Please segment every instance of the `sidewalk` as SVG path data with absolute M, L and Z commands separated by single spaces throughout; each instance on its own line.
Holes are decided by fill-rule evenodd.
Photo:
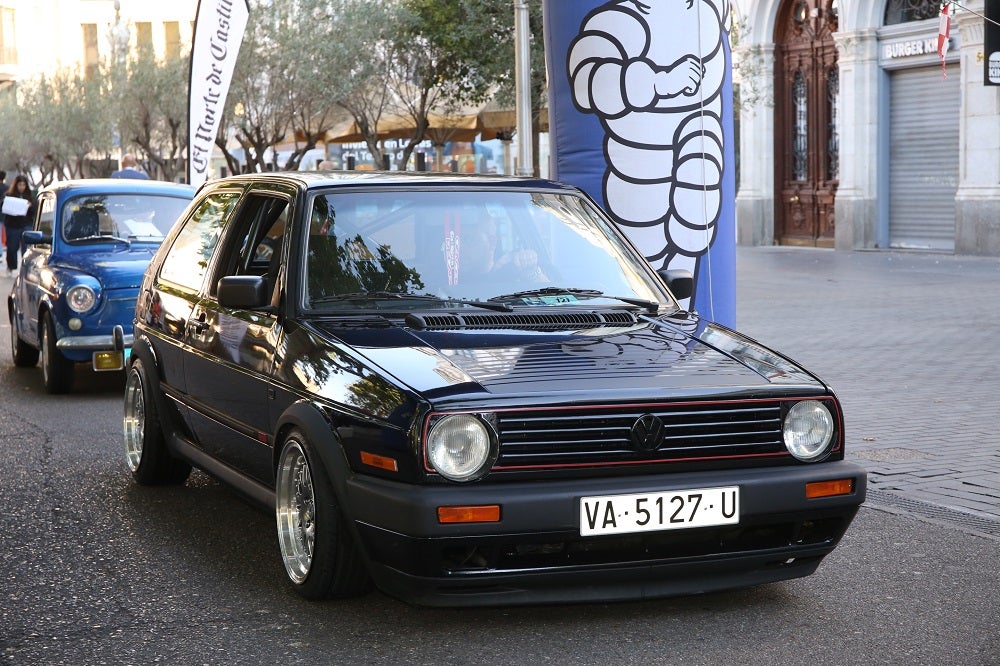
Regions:
M 869 470 L 869 502 L 949 521 L 965 522 L 968 527 L 1000 536 L 1000 304 L 1000 259 L 888 252 L 856 252 L 780 247 L 740 247 L 737 251 L 737 329 L 791 357 L 832 385 L 841 399 L 845 413 L 847 456 Z

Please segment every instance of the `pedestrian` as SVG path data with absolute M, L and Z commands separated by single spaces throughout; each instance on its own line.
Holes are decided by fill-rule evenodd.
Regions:
M 7 174 L 5 170 L 0 170 L 0 207 L 2 204 L 5 194 L 7 188 L 6 181 Z M 0 214 L 0 255 L 5 254 L 6 242 L 6 233 L 4 225 L 2 223 L 2 214 Z
M 6 262 L 9 276 L 14 275 L 18 267 L 18 254 L 20 250 L 22 232 L 33 225 L 36 203 L 31 191 L 27 178 L 23 175 L 17 175 L 5 195 L 2 203 L 4 234 L 5 232 Z M 27 203 L 21 203 L 16 200 L 22 200 Z
M 115 171 L 111 174 L 111 178 L 144 179 L 148 179 L 148 176 L 138 168 L 136 157 L 130 153 L 124 153 L 121 159 L 121 168 Z

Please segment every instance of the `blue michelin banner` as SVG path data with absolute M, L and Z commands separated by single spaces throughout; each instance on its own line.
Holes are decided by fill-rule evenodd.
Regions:
M 544 0 L 546 57 L 549 74 L 549 115 L 553 178 L 579 186 L 604 207 L 655 268 L 689 269 L 695 276 L 695 294 L 685 306 L 714 321 L 732 326 L 735 319 L 735 175 L 732 72 L 728 35 L 730 16 L 729 0 L 618 0 L 604 3 L 595 0 Z

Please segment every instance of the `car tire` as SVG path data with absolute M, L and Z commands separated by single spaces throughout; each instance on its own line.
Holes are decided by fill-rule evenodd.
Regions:
M 46 312 L 43 316 L 41 335 L 41 349 L 43 380 L 46 391 L 51 394 L 69 393 L 73 386 L 75 363 L 64 357 L 58 349 L 54 325 L 50 314 Z
M 361 553 L 348 529 L 330 481 L 319 457 L 300 430 L 294 429 L 285 439 L 279 459 L 276 477 L 276 516 L 280 549 L 286 572 L 300 595 L 311 600 L 357 596 L 370 590 L 371 582 Z
M 16 367 L 33 367 L 37 365 L 39 357 L 39 350 L 23 341 L 18 334 L 15 320 L 15 316 L 12 311 L 10 315 L 11 339 L 11 351 L 13 362 Z
M 123 433 L 125 446 L 126 462 L 135 481 L 141 485 L 156 485 L 181 484 L 187 479 L 191 471 L 190 464 L 173 457 L 168 450 L 156 402 L 156 397 L 152 392 L 151 383 L 142 360 L 136 358 L 128 369 L 124 395 Z

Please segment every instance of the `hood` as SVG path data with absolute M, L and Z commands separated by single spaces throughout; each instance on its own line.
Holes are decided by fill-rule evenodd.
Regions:
M 786 358 L 733 331 L 684 312 L 681 316 L 658 318 L 636 317 L 633 324 L 557 330 L 487 327 L 440 330 L 405 327 L 378 330 L 340 329 L 330 322 L 319 328 L 347 343 L 370 362 L 419 392 L 428 393 L 471 383 L 494 395 L 577 392 L 656 397 L 684 393 L 753 390 L 774 385 L 824 387 L 816 378 Z
M 112 249 L 82 253 L 82 252 L 63 254 L 55 260 L 51 262 L 50 266 L 89 274 L 100 280 L 104 289 L 136 288 L 140 286 L 143 275 L 157 248 L 153 245 L 143 244 L 127 248 L 122 245 Z

